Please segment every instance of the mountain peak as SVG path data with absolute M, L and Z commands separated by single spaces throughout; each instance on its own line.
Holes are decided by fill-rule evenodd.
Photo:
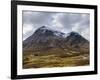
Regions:
M 39 27 L 42 29 L 46 28 L 46 26 L 41 26 L 43 27 Z
M 56 30 L 50 29 L 50 28 L 46 26 L 43 26 L 39 28 L 39 30 L 38 28 L 36 32 L 40 33 L 44 35 L 48 35 L 46 36 L 51 35 L 57 37 L 61 38 L 59 37 L 64 38 L 66 37 L 66 34 Z
M 69 33 L 71 34 L 69 35 L 78 35 L 80 34 L 74 31 L 73 31 Z
M 44 29 L 42 30 L 46 29 L 50 29 L 46 26 L 43 26 L 38 29 Z

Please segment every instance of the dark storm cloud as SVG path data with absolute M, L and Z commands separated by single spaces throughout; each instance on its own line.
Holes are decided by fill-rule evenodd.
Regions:
M 40 27 L 45 25 L 46 26 L 47 26 L 52 29 L 64 32 L 65 33 L 72 32 L 70 31 L 75 31 L 79 33 L 85 37 L 85 38 L 89 40 L 89 33 L 90 19 L 89 21 L 90 17 L 89 14 L 84 14 L 80 13 L 82 14 L 74 13 L 63 13 L 47 12 L 37 12 L 27 11 L 23 11 L 23 36 L 24 34 L 23 39 L 24 39 L 26 38 L 35 32 L 36 29 Z

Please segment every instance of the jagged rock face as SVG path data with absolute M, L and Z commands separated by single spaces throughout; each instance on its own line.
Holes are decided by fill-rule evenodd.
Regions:
M 67 34 L 57 31 L 52 30 L 47 27 L 43 26 L 41 27 L 35 31 L 36 32 L 25 40 L 23 42 L 23 49 L 25 50 L 32 51 L 45 50 L 53 48 L 66 49 L 81 50 L 87 50 L 88 52 L 89 48 L 89 41 L 87 40 L 79 34 L 76 32 L 71 32 Z

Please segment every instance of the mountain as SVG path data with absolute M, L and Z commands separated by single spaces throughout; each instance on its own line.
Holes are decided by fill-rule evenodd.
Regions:
M 24 53 L 26 50 L 26 52 L 28 51 L 33 52 L 46 51 L 44 52 L 49 51 L 55 52 L 56 51 L 63 53 L 62 51 L 67 51 L 65 50 L 70 51 L 68 50 L 72 51 L 76 51 L 78 52 L 82 51 L 87 52 L 89 51 L 89 41 L 87 40 L 78 33 L 76 32 L 71 32 L 67 34 L 57 31 L 47 28 L 49 27 L 43 26 L 39 28 L 33 33 L 35 34 L 33 34 L 25 40 L 23 42 L 23 47 Z
M 66 43 L 67 47 L 78 50 L 79 51 L 80 50 L 89 51 L 89 41 L 87 40 L 79 34 L 76 32 L 72 32 L 68 33 L 70 35 L 68 36 L 67 36 L 65 40 L 65 45 Z
M 40 47 L 40 49 L 44 48 L 53 47 L 57 47 L 61 45 L 62 40 L 64 40 L 65 36 L 65 34 L 57 31 L 52 30 L 44 26 L 41 27 L 35 31 L 35 33 L 28 38 L 23 42 L 24 49 L 29 49 L 35 47 L 33 48 L 37 47 L 38 50 Z

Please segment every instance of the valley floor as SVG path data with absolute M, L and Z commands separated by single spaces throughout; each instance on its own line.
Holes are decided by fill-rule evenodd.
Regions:
M 84 54 L 73 56 L 68 56 L 70 57 L 66 56 L 58 56 L 51 54 L 53 55 L 48 55 L 36 56 L 32 55 L 34 54 L 30 54 L 28 55 L 23 55 L 23 67 L 24 69 L 33 68 L 43 68 L 58 67 L 67 67 L 82 66 L 89 65 L 89 54 Z

